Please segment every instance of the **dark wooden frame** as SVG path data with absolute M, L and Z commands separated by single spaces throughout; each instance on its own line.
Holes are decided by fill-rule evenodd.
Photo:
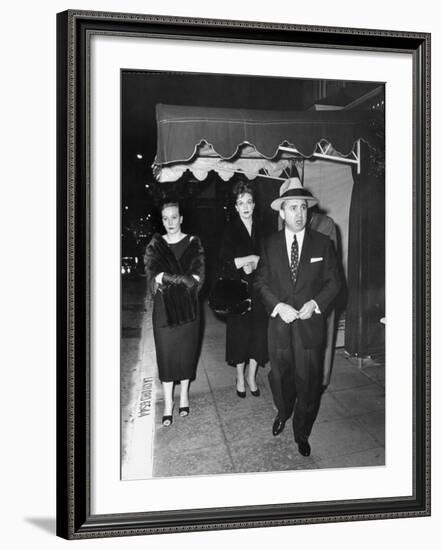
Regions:
M 195 19 L 160 16 L 91 12 L 70 10 L 57 15 L 57 254 L 57 416 L 57 535 L 70 539 L 222 529 L 423 516 L 430 514 L 430 34 L 419 33 L 307 26 L 252 22 Z M 89 377 L 90 373 L 89 348 L 89 219 L 91 215 L 89 204 L 88 58 L 90 37 L 94 34 L 124 35 L 263 44 L 407 53 L 413 57 L 413 233 L 414 237 L 413 258 L 413 423 L 413 496 L 307 503 L 96 515 L 90 513 Z

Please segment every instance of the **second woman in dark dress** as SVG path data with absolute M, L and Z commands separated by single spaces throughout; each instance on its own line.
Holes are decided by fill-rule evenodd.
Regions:
M 263 365 L 268 361 L 267 348 L 267 316 L 263 306 L 258 298 L 254 295 L 253 286 L 254 273 L 259 261 L 260 242 L 261 238 L 259 228 L 253 220 L 253 213 L 255 205 L 253 189 L 249 183 L 239 182 L 233 189 L 236 211 L 238 215 L 228 223 L 223 235 L 220 252 L 221 272 L 226 277 L 236 279 L 242 279 L 246 281 L 252 298 L 250 311 L 242 315 L 231 315 L 227 316 L 226 339 L 226 360 L 229 365 L 236 367 L 236 390 L 238 397 L 246 397 L 246 380 L 252 394 L 257 397 L 261 394 L 256 382 L 256 374 L 258 365 Z M 247 376 L 245 376 L 245 370 L 248 363 Z

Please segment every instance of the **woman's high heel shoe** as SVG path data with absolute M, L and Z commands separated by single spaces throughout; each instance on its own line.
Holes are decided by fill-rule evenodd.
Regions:
M 184 407 L 179 407 L 179 415 L 182 417 L 187 417 L 189 415 L 190 411 L 189 405 Z
M 168 427 L 172 425 L 173 421 L 173 406 L 172 409 L 172 414 L 168 415 L 163 415 L 162 418 L 162 425 L 166 427 Z
M 238 380 L 236 380 L 236 392 L 237 396 L 241 398 L 245 398 L 246 396 L 246 392 L 245 390 L 243 391 L 238 390 Z
M 251 395 L 255 397 L 259 397 L 260 395 L 260 390 L 257 386 L 256 390 L 252 390 L 250 384 L 248 383 Z
M 173 421 L 173 416 L 171 415 L 164 415 L 162 418 L 162 425 L 166 427 L 168 427 L 172 425 Z

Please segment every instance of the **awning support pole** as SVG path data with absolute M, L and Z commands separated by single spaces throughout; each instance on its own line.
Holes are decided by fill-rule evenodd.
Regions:
M 322 152 L 317 152 L 313 153 L 312 157 L 333 161 L 349 164 L 355 164 L 357 167 L 357 174 L 360 174 L 361 166 L 360 139 L 358 139 L 356 143 L 356 152 L 352 151 L 353 158 L 341 157 L 326 154 L 320 143 L 317 148 Z M 293 147 L 280 146 L 279 150 L 292 153 L 300 155 L 299 151 Z M 327 147 L 326 152 L 329 147 Z
M 335 161 L 343 163 L 360 165 L 358 160 L 357 160 L 346 158 L 337 157 L 330 155 L 322 154 L 318 153 L 314 153 L 313 156 L 317 158 L 321 158 L 327 160 Z
M 357 159 L 357 174 L 359 175 L 361 171 L 361 158 L 360 143 L 360 139 L 358 139 L 356 144 L 356 148 L 357 152 L 356 151 Z
M 285 181 L 287 178 L 276 176 L 268 175 L 268 173 L 264 174 L 257 172 L 252 179 L 254 179 L 257 177 L 267 178 L 269 179 Z M 234 174 L 236 173 L 241 174 L 247 175 L 249 173 L 244 170 L 238 169 L 234 170 L 230 170 L 226 168 L 223 167 L 222 171 Z

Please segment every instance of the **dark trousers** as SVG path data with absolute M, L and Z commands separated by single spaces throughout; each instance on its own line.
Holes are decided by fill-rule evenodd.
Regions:
M 284 323 L 280 318 L 271 321 L 269 325 L 268 341 L 271 370 L 269 374 L 269 380 L 274 402 L 278 410 L 278 416 L 285 421 L 293 414 L 293 428 L 295 441 L 306 440 L 309 436 L 318 412 L 321 398 L 323 369 L 321 348 L 304 349 L 299 332 L 299 324 L 303 321 L 297 320 L 290 324 Z

